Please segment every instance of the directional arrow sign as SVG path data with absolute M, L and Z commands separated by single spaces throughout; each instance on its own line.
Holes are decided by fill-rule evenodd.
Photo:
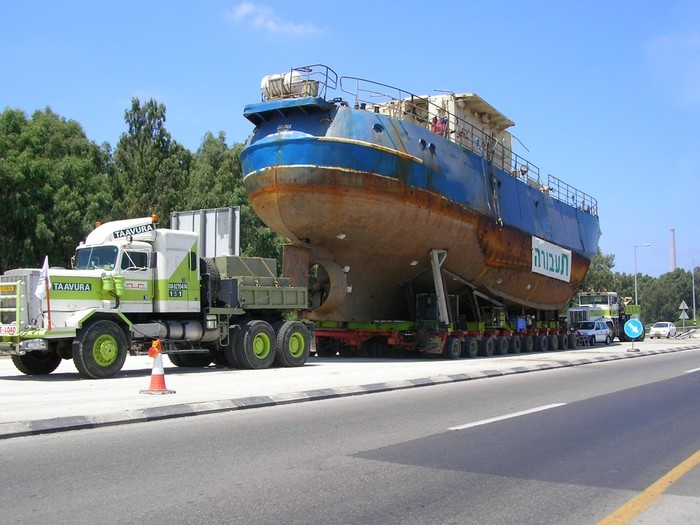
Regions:
M 642 335 L 644 329 L 642 323 L 637 319 L 629 319 L 624 326 L 624 331 L 627 336 L 633 340 Z
M 689 308 L 687 304 L 686 304 L 684 300 L 683 300 L 678 309 L 681 310 L 687 310 Z

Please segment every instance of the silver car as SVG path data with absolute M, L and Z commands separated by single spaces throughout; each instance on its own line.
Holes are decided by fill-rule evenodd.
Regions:
M 656 322 L 650 330 L 649 335 L 650 338 L 659 338 L 664 337 L 668 339 L 675 336 L 677 331 L 675 325 L 671 322 Z
M 579 323 L 577 330 L 579 336 L 587 338 L 592 345 L 599 342 L 608 345 L 612 342 L 613 337 L 613 333 L 610 327 L 605 320 L 597 320 L 595 321 L 586 321 Z

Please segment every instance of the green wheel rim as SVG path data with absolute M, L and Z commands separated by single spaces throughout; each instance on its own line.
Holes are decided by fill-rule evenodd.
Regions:
M 304 353 L 305 349 L 305 341 L 302 333 L 296 332 L 290 336 L 288 348 L 291 355 L 295 358 L 301 357 Z
M 92 349 L 92 354 L 96 364 L 101 367 L 108 367 L 116 361 L 119 353 L 118 345 L 115 339 L 111 335 L 103 334 L 96 339 Z
M 271 341 L 267 334 L 260 333 L 254 336 L 253 343 L 253 351 L 257 359 L 265 360 L 269 355 L 271 351 Z

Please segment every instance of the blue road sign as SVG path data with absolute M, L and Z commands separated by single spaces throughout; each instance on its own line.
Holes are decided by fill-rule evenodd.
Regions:
M 637 319 L 629 319 L 624 325 L 624 331 L 627 336 L 632 339 L 635 339 L 643 334 L 644 328 L 642 323 Z

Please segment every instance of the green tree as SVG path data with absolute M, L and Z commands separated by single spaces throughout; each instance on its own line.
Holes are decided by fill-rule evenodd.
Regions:
M 188 150 L 172 139 L 170 133 L 165 129 L 166 107 L 152 99 L 142 105 L 138 98 L 133 98 L 131 108 L 125 112 L 125 120 L 129 130 L 122 134 L 116 148 L 114 157 L 115 175 L 113 182 L 114 206 L 113 218 L 130 218 L 156 214 L 166 218 L 171 211 L 180 209 L 185 200 L 185 194 L 192 156 Z
M 0 231 L 3 237 L 3 248 L 0 252 L 0 270 L 24 266 L 37 267 L 47 254 L 52 265 L 67 265 L 76 245 L 102 216 L 110 201 L 108 186 L 111 169 L 108 143 L 101 148 L 87 138 L 79 123 L 59 117 L 50 108 L 34 112 L 30 120 L 21 110 L 5 109 L 0 116 L 0 185 L 4 190 L 4 200 L 7 212 L 0 215 Z
M 604 255 L 599 248 L 592 261 L 588 272 L 581 285 L 581 289 L 586 291 L 591 290 L 597 291 L 608 290 L 613 291 L 614 277 L 612 270 L 614 266 L 614 260 L 615 256 L 611 254 Z

